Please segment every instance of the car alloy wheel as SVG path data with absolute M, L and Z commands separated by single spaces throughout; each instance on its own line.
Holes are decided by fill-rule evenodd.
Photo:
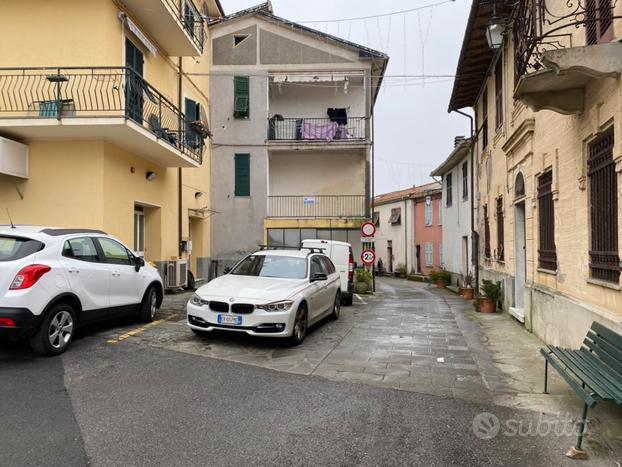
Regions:
M 333 319 L 338 319 L 340 314 L 341 300 L 341 294 L 338 292 L 336 296 L 333 308 L 333 314 L 332 312 Z
M 49 342 L 53 349 L 60 350 L 67 346 L 73 336 L 74 324 L 72 314 L 65 310 L 59 310 L 52 319 L 48 331 L 48 336 Z
M 152 320 L 153 320 L 156 314 L 157 310 L 157 297 L 155 293 L 151 293 L 150 308 L 150 315 Z
M 303 341 L 306 334 L 307 326 L 307 316 L 306 311 L 301 305 L 297 312 L 293 333 L 296 340 L 299 343 Z

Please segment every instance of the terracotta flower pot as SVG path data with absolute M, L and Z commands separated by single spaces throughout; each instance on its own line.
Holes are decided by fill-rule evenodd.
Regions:
M 479 299 L 479 311 L 483 313 L 495 313 L 496 311 L 496 305 L 491 298 L 483 297 Z
M 474 295 L 474 289 L 470 287 L 466 287 L 468 288 L 462 288 L 460 289 L 462 297 L 466 300 L 470 300 L 473 299 Z
M 437 280 L 436 283 L 436 287 L 440 289 L 446 288 L 446 282 L 442 280 Z

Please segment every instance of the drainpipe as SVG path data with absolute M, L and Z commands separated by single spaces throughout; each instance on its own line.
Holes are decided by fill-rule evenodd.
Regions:
M 404 223 L 405 229 L 404 236 L 405 234 L 404 245 L 405 246 L 404 257 L 405 259 L 404 264 L 406 268 L 406 273 L 408 274 L 408 238 L 408 198 L 404 198 Z
M 182 169 L 180 166 L 178 169 L 178 250 L 180 259 L 183 253 L 182 248 L 183 221 L 182 208 L 183 210 L 182 195 Z M 183 144 L 182 138 L 186 135 L 183 135 L 183 129 L 182 125 L 186 122 L 183 122 L 181 114 L 182 108 L 182 95 L 183 73 L 182 57 L 178 57 L 178 67 L 179 71 L 178 78 L 178 90 L 179 128 L 180 144 Z
M 375 207 L 375 199 L 374 201 L 375 193 L 375 153 L 374 149 L 375 145 L 375 140 L 374 135 L 375 131 L 374 118 L 374 114 L 372 110 L 371 115 L 371 165 L 370 169 L 371 173 L 371 208 L 372 220 Z M 375 267 L 375 263 L 372 267 L 372 291 L 374 294 L 376 290 Z M 373 250 L 377 256 L 376 248 L 376 244 L 374 241 L 373 246 Z
M 470 181 L 471 189 L 470 204 L 471 218 L 472 262 L 474 267 L 475 293 L 479 293 L 479 237 L 475 227 L 474 202 L 475 198 L 474 185 L 475 168 L 474 161 L 475 133 L 474 132 L 474 117 L 466 113 L 459 110 L 455 110 L 453 111 L 469 119 L 470 123 L 470 168 L 471 172 Z

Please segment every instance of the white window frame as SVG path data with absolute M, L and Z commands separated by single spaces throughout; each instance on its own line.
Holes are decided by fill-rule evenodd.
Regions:
M 425 265 L 428 266 L 433 266 L 433 243 L 431 242 L 425 242 L 424 246 L 425 256 Z
M 426 197 L 425 204 L 425 226 L 429 226 L 433 225 L 433 202 L 431 198 L 430 197 Z
M 134 223 L 135 227 L 134 232 L 134 252 L 138 257 L 144 258 L 145 232 L 145 220 L 144 211 L 135 209 L 134 214 Z M 142 244 L 143 247 L 142 250 L 138 247 Z
M 438 225 L 443 225 L 443 206 L 442 199 L 439 199 L 438 202 Z

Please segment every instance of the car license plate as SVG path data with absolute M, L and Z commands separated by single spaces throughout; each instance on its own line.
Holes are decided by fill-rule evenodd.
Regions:
M 218 314 L 218 323 L 221 324 L 226 324 L 241 325 L 242 323 L 242 317 L 240 316 L 236 316 Z

